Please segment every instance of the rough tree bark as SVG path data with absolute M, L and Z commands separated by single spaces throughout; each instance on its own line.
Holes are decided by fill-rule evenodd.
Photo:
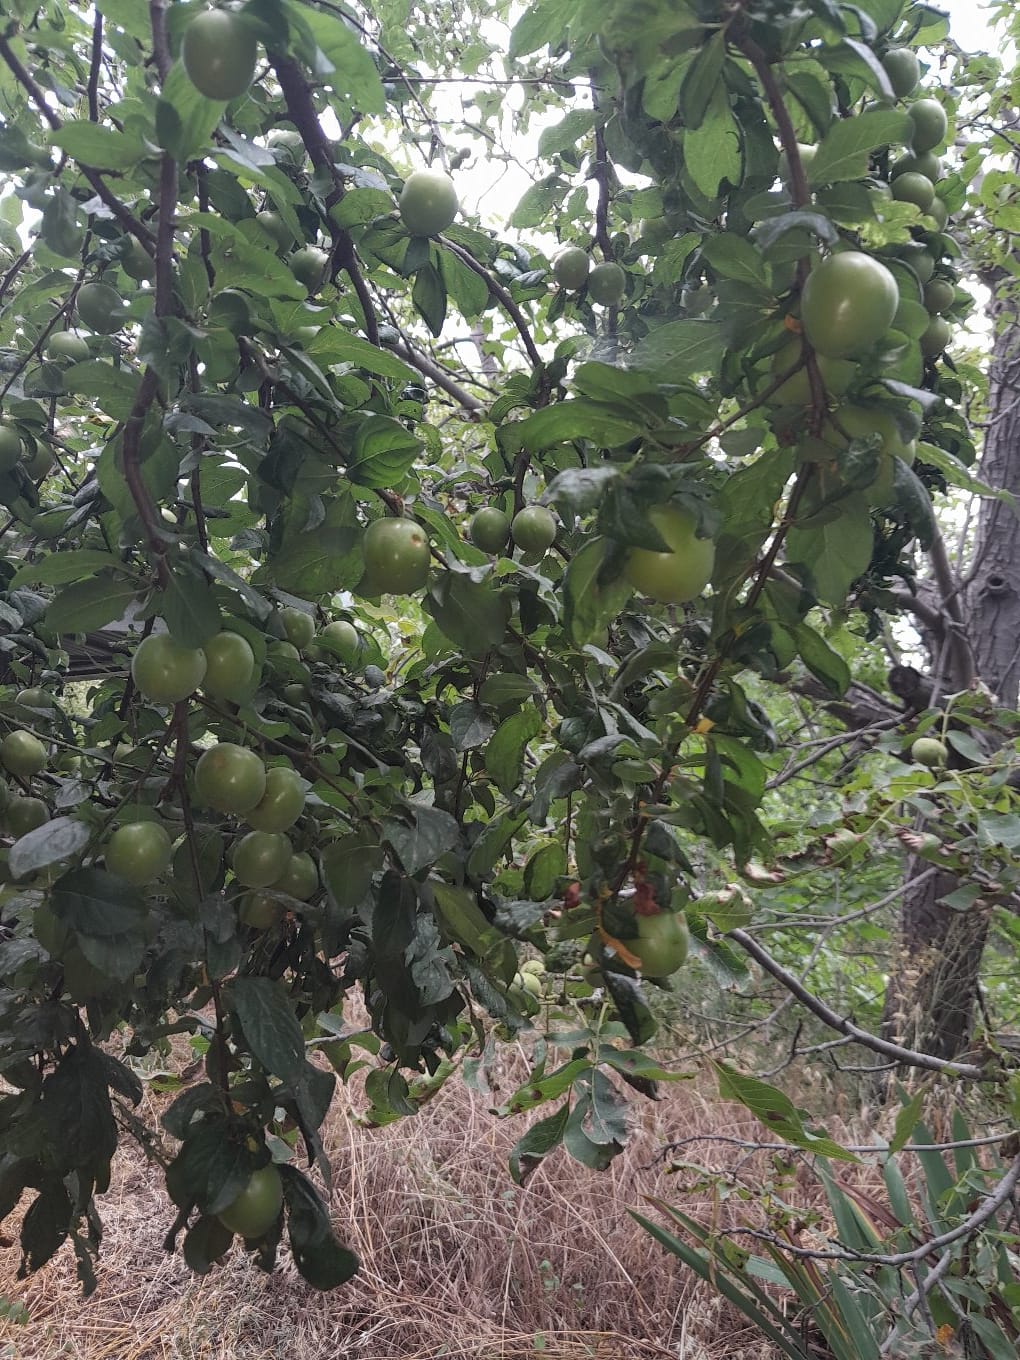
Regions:
M 897 956 L 886 994 L 882 1030 L 884 1036 L 951 1060 L 970 1046 L 979 987 L 980 965 L 988 933 L 989 912 L 978 905 L 966 911 L 953 910 L 939 901 L 959 884 L 954 875 L 940 874 L 908 889 L 904 896 L 899 924 Z M 1020 521 L 1011 506 L 996 500 L 981 501 L 973 563 L 956 596 L 967 603 L 962 613 L 975 675 L 1005 707 L 1016 708 L 1020 679 Z M 989 313 L 995 332 L 990 375 L 990 415 L 981 462 L 981 477 L 989 484 L 1020 497 L 1020 327 L 1013 320 L 1013 305 L 993 302 Z M 951 631 L 958 627 L 947 606 L 945 579 L 939 580 L 946 626 Z M 909 883 L 929 865 L 912 859 L 906 868 Z M 950 665 L 950 684 L 960 679 L 959 667 Z

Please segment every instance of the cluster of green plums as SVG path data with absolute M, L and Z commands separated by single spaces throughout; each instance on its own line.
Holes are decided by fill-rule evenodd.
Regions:
M 680 507 L 667 505 L 653 507 L 648 513 L 649 521 L 667 546 L 666 550 L 631 548 L 624 559 L 623 574 L 634 589 L 654 600 L 665 603 L 685 603 L 701 595 L 711 578 L 715 560 L 715 547 L 712 539 L 697 537 L 695 517 Z M 527 557 L 542 554 L 553 544 L 557 530 L 556 518 L 545 506 L 531 505 L 523 508 L 511 519 L 497 507 L 485 507 L 474 514 L 469 527 L 470 540 L 483 551 L 492 554 L 501 554 L 511 540 Z
M 47 449 L 41 444 L 35 444 L 31 449 L 27 449 L 17 429 L 8 423 L 0 422 L 0 474 L 13 472 L 20 467 L 35 482 L 49 472 L 53 465 L 52 457 Z
M 49 762 L 49 753 L 46 745 L 32 731 L 16 728 L 7 732 L 0 741 L 0 766 L 5 774 L 13 777 L 24 791 L 14 792 L 4 782 L 0 782 L 0 826 L 6 835 L 17 838 L 37 829 L 50 820 L 50 810 L 44 800 L 29 792 L 31 781 L 45 770 Z M 42 711 L 53 707 L 53 697 L 41 689 L 33 687 L 19 692 L 15 698 L 19 707 L 38 711 L 43 718 Z
M 591 301 L 608 308 L 617 307 L 623 302 L 626 292 L 626 273 L 616 261 L 608 260 L 592 265 L 588 252 L 577 246 L 566 246 L 556 255 L 552 267 L 553 277 L 560 287 L 568 291 L 579 292 L 585 288 Z

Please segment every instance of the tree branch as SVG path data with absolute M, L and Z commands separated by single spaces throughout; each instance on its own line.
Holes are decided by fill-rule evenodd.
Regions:
M 291 58 L 272 52 L 270 57 L 286 101 L 288 113 L 298 130 L 314 166 L 329 173 L 335 187 L 327 199 L 327 210 L 343 198 L 345 185 L 333 162 L 331 151 L 315 110 L 309 86 L 298 63 Z M 329 226 L 333 241 L 332 258 L 335 272 L 342 271 L 347 273 L 362 308 L 366 338 L 374 345 L 379 346 L 378 323 L 370 294 L 359 266 L 353 239 L 347 230 L 336 225 L 330 217 Z
M 154 253 L 154 239 L 146 227 L 114 195 L 98 172 L 80 162 L 76 162 L 80 171 L 100 199 L 128 231 L 137 238 L 150 255 Z M 47 104 L 42 91 L 14 52 L 7 37 L 0 35 L 0 55 L 15 77 L 31 97 L 41 115 L 53 131 L 59 131 L 63 125 L 61 120 Z
M 102 62 L 103 18 L 101 11 L 97 8 L 94 17 L 89 75 L 87 86 L 87 97 L 90 121 L 99 123 L 98 88 Z
M 468 252 L 454 243 L 444 238 L 443 243 L 444 247 L 457 257 L 473 272 L 485 281 L 490 291 L 513 322 L 520 336 L 530 360 L 536 369 L 543 367 L 543 360 L 531 335 L 527 321 L 519 307 L 510 294 L 496 278 Z
M 905 1048 L 862 1029 L 833 1010 L 806 988 L 748 933 L 740 928 L 726 932 L 726 938 L 737 943 L 767 972 L 784 987 L 807 1009 L 830 1028 L 851 1038 L 862 1046 L 904 1065 L 978 1081 L 996 1081 L 1000 1077 L 984 1066 L 941 1059 L 928 1054 Z

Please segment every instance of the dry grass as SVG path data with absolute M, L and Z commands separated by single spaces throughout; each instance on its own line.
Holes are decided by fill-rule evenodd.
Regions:
M 30 1360 L 360 1360 L 762 1360 L 774 1354 L 727 1305 L 668 1257 L 625 1211 L 651 1194 L 677 1195 L 668 1175 L 647 1167 L 664 1140 L 706 1131 L 751 1132 L 754 1123 L 740 1108 L 705 1097 L 690 1083 L 667 1087 L 662 1102 L 634 1101 L 638 1127 L 631 1145 L 607 1173 L 590 1173 L 557 1152 L 522 1189 L 514 1186 L 506 1170 L 509 1150 L 526 1125 L 521 1120 L 499 1121 L 487 1112 L 486 1102 L 455 1080 L 419 1117 L 378 1130 L 361 1129 L 340 1099 L 323 1132 L 335 1172 L 331 1203 L 336 1224 L 362 1258 L 362 1271 L 353 1283 L 332 1294 L 320 1295 L 300 1282 L 284 1249 L 276 1273 L 265 1277 L 238 1250 L 208 1278 L 193 1277 L 180 1258 L 164 1256 L 159 1242 L 173 1215 L 157 1174 L 130 1150 L 119 1159 L 112 1188 L 101 1204 L 106 1231 L 98 1292 L 87 1302 L 78 1297 L 70 1248 L 25 1283 L 16 1282 L 17 1247 L 0 1252 L 0 1293 L 24 1302 L 32 1322 L 0 1331 L 0 1357 Z M 740 1154 L 705 1147 L 705 1161 L 720 1167 Z

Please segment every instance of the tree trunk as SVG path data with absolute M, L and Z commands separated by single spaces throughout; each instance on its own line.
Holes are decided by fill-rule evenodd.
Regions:
M 903 899 L 896 959 L 885 996 L 882 1035 L 950 1060 L 970 1047 L 981 964 L 989 923 L 989 912 L 979 906 L 961 912 L 940 904 L 939 899 L 952 892 L 959 880 L 948 874 L 939 874 L 907 889 Z M 979 681 L 988 687 L 1005 707 L 1016 707 L 1020 678 L 1020 521 L 1011 506 L 988 498 L 981 502 L 974 558 L 966 594 L 966 633 Z M 990 372 L 990 418 L 981 461 L 981 476 L 986 482 L 1020 497 L 1020 326 L 1003 320 L 1002 307 L 992 306 L 989 317 L 997 328 Z M 912 859 L 907 868 L 908 881 L 918 877 L 929 866 Z
M 970 636 L 981 679 L 1005 707 L 1016 708 L 1020 678 L 1020 520 L 1011 506 L 997 500 L 982 501 L 972 577 L 967 594 Z M 992 323 L 1002 327 L 995 340 L 990 377 L 990 417 L 981 464 L 982 479 L 1020 498 L 1020 327 L 1013 320 L 1004 325 L 1002 308 L 992 308 Z
M 886 992 L 882 1036 L 944 1059 L 954 1059 L 970 1046 L 980 965 L 988 928 L 988 910 L 979 905 L 966 910 L 955 910 L 939 902 L 959 884 L 953 874 L 939 873 L 918 883 L 906 893 L 900 919 L 898 953 Z M 907 877 L 916 878 L 930 867 L 922 861 L 910 861 Z

